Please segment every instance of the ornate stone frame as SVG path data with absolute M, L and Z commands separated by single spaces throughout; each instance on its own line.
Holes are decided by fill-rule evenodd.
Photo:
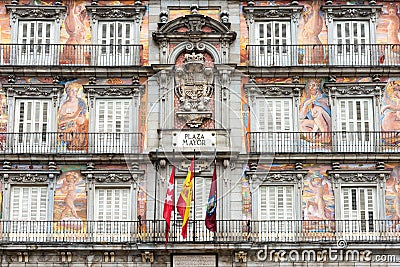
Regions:
M 87 11 L 90 15 L 90 20 L 92 36 L 92 43 L 96 45 L 98 38 L 98 30 L 99 21 L 117 21 L 115 20 L 124 21 L 134 21 L 134 29 L 133 44 L 140 44 L 140 28 L 144 14 L 145 14 L 146 8 L 145 6 L 141 4 L 115 6 L 117 5 L 109 6 L 99 6 L 94 4 L 86 6 Z
M 82 170 L 81 173 L 87 180 L 88 196 L 88 203 L 93 203 L 92 205 L 88 205 L 88 219 L 94 219 L 94 213 L 95 189 L 100 187 L 109 188 L 130 188 L 132 195 L 131 217 L 130 220 L 136 220 L 137 210 L 137 193 L 139 188 L 138 183 L 144 179 L 144 171 L 136 169 L 119 170 L 99 169 L 88 168 L 87 170 Z
M 15 108 L 16 100 L 22 98 L 29 98 L 42 99 L 44 98 L 51 99 L 53 104 L 50 108 L 51 116 L 50 127 L 47 131 L 53 131 L 56 127 L 56 117 L 58 104 L 60 95 L 64 89 L 64 85 L 58 84 L 15 84 L 9 83 L 7 84 L 3 84 L 3 90 L 7 92 L 7 99 L 9 115 L 9 118 L 15 118 Z M 9 132 L 14 132 L 14 125 L 15 121 L 10 121 L 9 128 Z
M 60 37 L 60 33 L 61 27 L 65 17 L 67 9 L 65 6 L 57 5 L 50 6 L 38 5 L 6 5 L 6 10 L 10 15 L 11 37 L 11 43 L 18 43 L 18 26 L 20 20 L 32 20 L 30 21 L 39 20 L 43 20 L 54 21 L 55 25 L 54 38 L 54 42 L 55 44 L 59 43 Z
M 354 82 L 352 83 L 324 83 L 324 90 L 328 93 L 329 97 L 329 101 L 331 104 L 331 109 L 336 111 L 337 98 L 346 97 L 350 97 L 354 98 L 359 97 L 368 97 L 372 98 L 372 103 L 373 107 L 381 107 L 381 102 L 383 91 L 387 83 L 375 82 L 366 82 L 360 83 Z M 337 115 L 332 117 L 332 121 L 333 131 L 337 130 L 336 128 L 338 124 L 336 123 L 337 119 Z M 378 114 L 374 114 L 374 129 L 379 129 L 378 124 Z
M 215 63 L 229 63 L 229 51 L 230 45 L 236 38 L 236 32 L 231 31 L 225 24 L 207 16 L 196 13 L 192 13 L 175 19 L 164 24 L 164 23 L 159 24 L 158 30 L 152 33 L 153 39 L 160 47 L 160 62 L 163 64 L 169 63 L 174 64 L 178 56 L 183 52 L 197 52 L 206 51 L 212 55 Z M 170 44 L 178 44 L 170 54 L 169 50 Z M 216 41 L 221 45 L 219 50 L 213 45 Z M 184 27 L 188 29 L 186 32 L 180 32 L 177 30 L 181 28 Z M 206 26 L 212 30 L 210 31 L 203 31 L 202 28 Z
M 251 109 L 254 110 L 256 109 L 256 100 L 262 98 L 269 98 L 284 97 L 293 99 L 293 109 L 292 114 L 298 114 L 301 92 L 305 89 L 305 84 L 294 83 L 290 84 L 284 83 L 273 83 L 263 84 L 249 83 L 244 85 L 244 89 L 246 98 Z M 296 131 L 298 126 L 298 116 L 294 116 L 293 125 L 294 125 L 293 129 Z M 255 112 L 251 112 L 249 115 L 251 121 L 256 121 L 257 119 Z M 257 131 L 255 124 L 251 124 L 251 131 Z
M 10 213 L 8 202 L 9 204 L 11 200 L 11 186 L 32 185 L 36 185 L 47 186 L 48 206 L 48 210 L 46 216 L 51 220 L 53 217 L 54 195 L 55 185 L 57 180 L 61 173 L 61 171 L 56 169 L 56 165 L 52 162 L 49 163 L 49 169 L 42 170 L 32 169 L 23 170 L 19 169 L 11 169 L 11 162 L 5 162 L 2 169 L 0 169 L 0 174 L 3 186 L 3 201 L 8 204 L 2 206 L 4 207 L 3 214 L 3 219 L 9 219 Z
M 385 169 L 387 170 L 327 170 L 328 178 L 332 182 L 332 186 L 335 198 L 335 213 L 336 219 L 343 219 L 341 207 L 341 199 L 342 201 L 341 192 L 341 188 L 346 186 L 361 187 L 365 186 L 372 187 L 376 187 L 377 208 L 376 206 L 377 215 L 377 219 L 385 219 L 385 210 L 384 206 L 385 190 L 385 185 L 386 181 L 389 177 L 391 170 Z
M 290 33 L 292 44 L 296 44 L 298 37 L 298 32 L 297 28 L 299 20 L 301 16 L 301 12 L 303 9 L 303 5 L 293 5 L 289 6 L 244 6 L 243 9 L 246 18 L 249 35 L 249 44 L 254 45 L 256 40 L 255 37 L 255 23 L 262 21 L 279 20 L 290 21 Z
M 334 35 L 333 37 L 334 21 L 337 20 L 364 20 L 369 21 L 369 29 L 370 43 L 375 45 L 376 41 L 376 22 L 379 13 L 382 9 L 382 5 L 322 5 L 321 9 L 325 16 L 327 28 L 328 28 L 328 44 L 333 44 Z
M 301 199 L 302 193 L 303 181 L 307 174 L 309 170 L 292 170 L 276 171 L 270 170 L 269 172 L 251 171 L 246 171 L 246 176 L 249 180 L 250 188 L 252 191 L 252 199 L 253 211 L 253 219 L 257 220 L 258 218 L 257 208 L 259 203 L 259 192 L 258 188 L 262 185 L 268 185 L 275 186 L 279 185 L 294 186 L 294 198 L 293 203 L 298 204 L 298 209 L 294 209 L 294 219 L 302 219 L 301 208 Z
M 129 85 L 104 85 L 90 84 L 88 85 L 83 85 L 84 91 L 88 98 L 89 102 L 89 107 L 92 117 L 96 118 L 96 113 L 95 100 L 101 98 L 110 98 L 115 99 L 119 98 L 130 99 L 132 100 L 132 106 L 130 112 L 131 119 L 133 118 L 131 127 L 131 131 L 133 132 L 138 130 L 139 113 L 140 101 L 141 96 L 144 92 L 145 88 L 144 85 L 137 84 Z M 90 132 L 93 132 L 95 127 L 95 120 L 91 120 L 90 125 Z

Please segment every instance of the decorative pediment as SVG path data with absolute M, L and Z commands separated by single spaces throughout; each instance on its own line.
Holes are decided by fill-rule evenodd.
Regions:
M 138 170 L 105 170 L 95 169 L 93 170 L 82 170 L 81 172 L 88 180 L 88 181 L 100 183 L 108 183 L 112 184 L 125 183 L 137 183 L 140 177 L 144 175 L 144 171 Z
M 288 84 L 278 83 L 270 84 L 272 83 L 266 84 L 256 84 L 252 83 L 250 84 L 245 84 L 244 87 L 245 92 L 248 97 L 255 96 L 255 95 L 262 96 L 266 96 L 279 97 L 283 96 L 294 97 L 299 97 L 301 93 L 301 89 L 302 91 L 305 87 L 305 84 Z
M 303 6 L 299 5 L 294 5 L 292 6 L 247 6 L 243 7 L 243 12 L 245 13 L 247 20 L 251 23 L 257 20 L 274 19 L 284 19 L 293 20 L 296 24 L 300 17 Z
M 306 170 L 286 170 L 284 171 L 272 171 L 266 172 L 250 171 L 246 171 L 246 175 L 249 179 L 250 180 L 256 183 L 278 183 L 282 182 L 291 183 L 300 183 L 305 176 L 307 175 L 308 171 Z
M 45 96 L 58 95 L 58 93 L 63 91 L 64 87 L 64 85 L 54 84 L 3 84 L 3 90 L 7 91 L 8 96 L 23 96 L 36 97 Z
M 365 18 L 375 21 L 379 13 L 382 9 L 382 5 L 325 5 L 321 7 L 321 10 L 325 12 L 327 21 L 331 22 L 335 19 L 344 19 Z
M 132 5 L 126 6 L 128 5 L 118 6 L 113 5 L 107 6 L 102 6 L 92 5 L 90 6 L 86 6 L 86 8 L 90 14 L 91 23 L 95 24 L 99 20 L 103 19 L 104 20 L 112 19 L 113 20 L 130 20 L 134 19 L 136 21 L 141 21 L 146 9 L 144 5 Z
M 386 84 L 386 83 L 365 82 L 367 83 L 325 83 L 324 86 L 325 89 L 330 92 L 330 93 L 333 97 L 341 95 L 347 95 L 351 96 L 360 95 L 366 95 L 379 96 L 384 88 Z
M 57 170 L 13 170 L 5 169 L 7 170 L 2 169 L 4 170 L 0 170 L 0 173 L 2 176 L 3 183 L 14 183 L 12 184 L 19 183 L 48 183 L 52 181 L 59 175 L 60 175 L 61 171 Z
M 155 32 L 153 32 L 153 39 L 160 44 L 166 40 L 178 42 L 191 40 L 215 42 L 215 41 L 232 43 L 236 38 L 236 32 L 230 31 L 228 27 L 222 23 L 210 17 L 199 14 L 190 14 L 185 16 L 179 17 L 163 25 Z
M 137 96 L 141 95 L 144 91 L 144 86 L 142 85 L 83 85 L 84 91 L 84 92 L 90 96 L 102 96 L 123 97 L 130 97 Z
M 52 19 L 58 22 L 63 20 L 66 13 L 67 8 L 64 6 L 60 6 L 54 5 L 50 6 L 38 5 L 6 5 L 7 12 L 11 14 L 11 20 L 15 22 L 18 19 Z
M 389 177 L 391 170 L 367 170 L 363 171 L 347 170 L 329 170 L 327 171 L 328 175 L 329 179 L 330 179 L 334 182 L 358 183 L 376 183 L 385 181 L 385 179 Z

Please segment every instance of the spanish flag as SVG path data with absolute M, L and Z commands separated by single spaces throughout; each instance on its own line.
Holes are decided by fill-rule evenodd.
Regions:
M 187 229 L 192 199 L 193 178 L 194 176 L 194 160 L 193 158 L 185 180 L 183 186 L 182 190 L 179 197 L 177 204 L 177 210 L 183 220 L 182 226 L 182 230 L 181 234 L 185 240 L 187 236 Z

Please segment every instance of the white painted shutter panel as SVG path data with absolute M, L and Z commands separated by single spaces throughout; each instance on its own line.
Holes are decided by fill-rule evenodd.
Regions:
M 260 216 L 260 220 L 292 220 L 294 216 L 293 207 L 293 201 L 294 193 L 293 186 L 260 186 L 259 189 L 260 197 L 259 208 Z
M 115 100 L 109 99 L 98 99 L 96 105 L 97 109 L 97 113 L 96 132 L 103 133 L 129 133 L 129 120 L 130 116 L 129 111 L 130 100 L 128 99 Z
M 47 132 L 49 124 L 50 119 L 49 114 L 50 104 L 50 100 L 32 100 L 23 99 L 17 100 L 16 109 L 17 128 L 16 128 L 18 132 L 32 133 L 33 132 Z
M 28 221 L 42 221 L 46 220 L 47 202 L 47 187 L 33 187 L 16 186 L 12 187 L 11 206 L 10 210 L 11 212 L 10 216 L 11 220 Z
M 196 209 L 196 220 L 201 220 L 205 219 L 206 207 L 207 207 L 208 197 L 212 179 L 208 178 L 200 177 L 195 177 L 195 194 L 192 199 L 195 199 Z
M 293 125 L 292 104 L 293 100 L 288 98 L 275 99 L 259 99 L 257 103 L 257 116 L 259 121 L 260 131 L 272 132 L 289 131 L 293 131 Z
M 342 188 L 343 200 L 343 219 L 358 220 L 374 220 L 375 204 L 375 188 L 362 188 L 346 187 Z
M 108 189 L 110 188 L 96 188 L 96 199 L 97 207 L 95 216 L 96 220 L 103 221 L 122 221 L 130 219 L 130 202 L 130 189 L 128 188 Z

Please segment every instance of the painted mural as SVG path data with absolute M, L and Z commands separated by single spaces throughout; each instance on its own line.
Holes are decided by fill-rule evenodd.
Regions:
M 303 204 L 303 216 L 304 220 L 334 220 L 334 197 L 331 183 L 328 179 L 326 172 L 326 170 L 331 169 L 331 165 L 319 165 L 317 166 L 306 166 L 309 172 L 304 181 L 303 196 L 302 194 Z
M 302 136 L 303 141 L 310 144 L 317 144 L 314 149 L 327 149 L 329 144 L 331 143 L 331 134 L 332 128 L 330 103 L 326 94 L 322 92 L 322 80 L 314 79 L 307 80 L 306 87 L 301 98 L 299 110 L 299 126 Z
M 396 230 L 400 230 L 400 164 L 394 165 L 386 166 L 387 167 L 392 167 L 393 169 L 388 180 L 386 182 L 385 207 L 386 213 L 386 219 L 390 221 L 390 226 Z
M 85 226 L 84 221 L 87 221 L 87 207 L 86 184 L 85 180 L 82 177 L 79 168 L 68 167 L 64 169 L 60 177 L 57 181 L 54 199 L 54 205 L 53 218 L 55 221 L 59 221 L 55 226 L 57 230 L 67 229 L 72 230 L 82 230 Z
M 381 124 L 381 129 L 383 133 L 383 138 L 386 143 L 392 145 L 396 145 L 400 144 L 400 137 L 397 135 L 400 131 L 400 79 L 390 79 L 386 86 L 382 103 L 381 118 L 380 122 Z
M 58 131 L 63 134 L 59 134 L 61 149 L 74 150 L 87 150 L 88 146 L 88 121 L 87 102 L 83 95 L 83 88 L 81 84 L 74 82 L 68 84 L 67 82 L 65 91 L 60 100 L 60 107 L 58 113 Z

